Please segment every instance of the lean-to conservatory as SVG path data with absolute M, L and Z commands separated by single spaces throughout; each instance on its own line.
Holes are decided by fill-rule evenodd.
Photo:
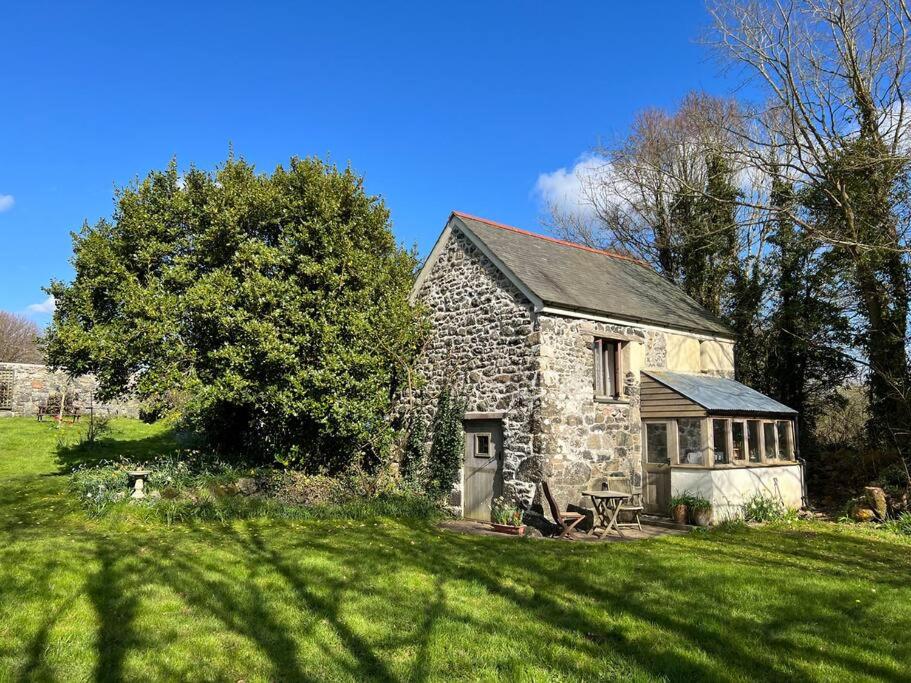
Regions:
M 796 449 L 796 411 L 735 381 L 723 377 L 648 370 L 642 373 L 640 410 L 643 426 L 643 491 L 646 507 L 653 512 L 666 512 L 670 496 L 686 492 L 700 495 L 712 503 L 716 520 L 740 514 L 742 504 L 757 494 L 777 499 L 792 508 L 801 508 L 804 495 L 803 470 Z

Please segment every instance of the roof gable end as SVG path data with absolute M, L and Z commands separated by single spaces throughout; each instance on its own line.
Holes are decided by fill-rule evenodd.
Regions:
M 544 305 L 543 301 L 483 242 L 466 224 L 462 219 L 463 214 L 452 211 L 444 229 L 424 263 L 416 279 L 410 295 L 410 300 L 414 302 L 421 288 L 431 273 L 453 232 L 456 231 L 464 236 L 501 272 L 507 277 L 510 281 L 534 307 L 535 311 L 540 311 Z
M 450 215 L 444 230 L 420 272 L 412 292 L 412 300 L 428 277 L 453 230 L 460 232 L 492 262 L 533 305 L 536 311 L 595 318 L 606 317 L 621 323 L 637 324 L 731 339 L 735 335 L 725 322 L 712 315 L 675 285 L 666 280 L 647 264 L 635 258 L 550 237 L 454 211 Z

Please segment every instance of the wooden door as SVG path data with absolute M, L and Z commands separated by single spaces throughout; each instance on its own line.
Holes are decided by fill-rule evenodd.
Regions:
M 485 521 L 491 521 L 491 501 L 502 494 L 502 424 L 495 420 L 472 420 L 465 423 L 465 439 L 462 498 L 463 502 L 463 517 Z
M 643 482 L 643 506 L 646 513 L 667 515 L 671 494 L 671 471 L 670 467 L 672 450 L 676 441 L 676 425 L 674 421 L 649 421 L 643 423 L 642 456 Z

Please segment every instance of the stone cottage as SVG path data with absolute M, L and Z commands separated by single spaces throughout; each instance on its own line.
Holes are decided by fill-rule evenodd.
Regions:
M 419 274 L 411 296 L 429 309 L 432 334 L 419 360 L 419 371 L 425 381 L 414 401 L 430 417 L 439 388 L 447 384 L 466 399 L 464 463 L 451 501 L 468 518 L 489 519 L 491 499 L 502 493 L 529 500 L 536 495 L 536 484 L 546 477 L 560 504 L 587 504 L 582 491 L 599 489 L 610 473 L 623 472 L 642 494 L 647 511 L 663 514 L 672 494 L 686 490 L 710 499 L 718 518 L 735 514 L 745 500 L 758 493 L 780 499 L 792 508 L 802 505 L 803 471 L 797 459 L 795 411 L 733 380 L 733 333 L 729 328 L 645 264 L 626 256 L 555 239 L 454 211 Z

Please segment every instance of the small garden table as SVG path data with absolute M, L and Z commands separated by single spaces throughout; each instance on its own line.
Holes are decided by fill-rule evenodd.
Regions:
M 603 538 L 612 528 L 623 538 L 623 534 L 618 525 L 618 516 L 622 503 L 631 498 L 630 494 L 616 491 L 602 490 L 600 491 L 582 491 L 583 495 L 590 497 L 599 523 L 593 526 L 592 532 L 595 526 L 601 526 L 602 530 L 599 538 Z

